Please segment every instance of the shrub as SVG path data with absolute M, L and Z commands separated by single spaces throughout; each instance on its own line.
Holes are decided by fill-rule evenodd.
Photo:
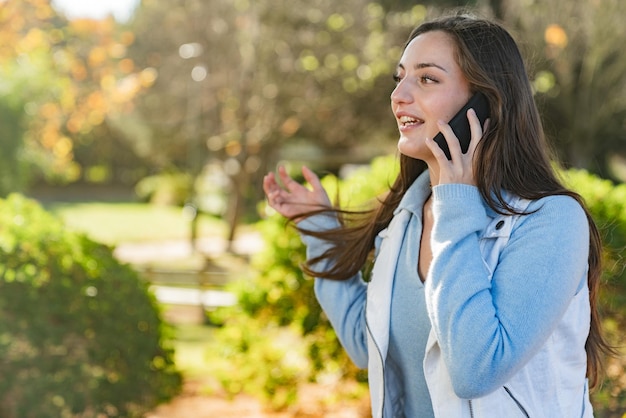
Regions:
M 602 310 L 604 326 L 612 343 L 623 351 L 620 357 L 607 359 L 606 378 L 600 389 L 592 395 L 597 417 L 622 417 L 626 410 L 626 356 L 622 348 L 626 343 L 625 333 L 626 329 L 626 273 L 624 260 L 626 259 L 626 184 L 615 185 L 610 181 L 599 178 L 583 170 L 569 170 L 563 174 L 566 183 L 583 196 L 590 211 L 601 232 L 603 240 L 603 280 L 600 297 L 600 305 Z
M 154 298 L 133 270 L 114 259 L 110 248 L 94 242 L 84 236 L 66 231 L 62 223 L 34 202 L 14 194 L 0 202 L 0 345 L 0 414 L 3 418 L 114 417 L 137 417 L 160 401 L 168 399 L 179 391 L 182 379 L 172 364 L 173 351 L 166 345 L 166 331 Z
M 231 284 L 231 290 L 238 295 L 239 302 L 236 307 L 220 310 L 212 314 L 211 322 L 223 322 L 225 326 L 216 332 L 216 347 L 211 347 L 210 354 L 215 357 L 216 375 L 228 392 L 233 394 L 243 391 L 264 397 L 276 408 L 285 407 L 297 399 L 298 381 L 306 380 L 313 381 L 325 376 L 334 375 L 344 379 L 366 380 L 366 372 L 357 369 L 344 351 L 314 295 L 312 278 L 303 274 L 300 266 L 305 260 L 305 249 L 297 233 L 276 213 L 257 224 L 267 245 L 251 261 L 254 276 Z M 323 184 L 331 196 L 335 196 L 346 206 L 360 207 L 385 190 L 393 179 L 395 168 L 388 158 L 379 158 L 366 168 L 357 169 L 345 180 L 341 181 L 331 175 L 324 177 Z

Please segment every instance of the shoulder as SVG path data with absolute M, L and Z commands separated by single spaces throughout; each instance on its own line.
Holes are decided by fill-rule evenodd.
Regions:
M 520 217 L 518 224 L 519 228 L 534 226 L 544 228 L 548 231 L 553 231 L 561 233 L 565 235 L 576 234 L 587 231 L 589 227 L 586 212 L 579 202 L 571 196 L 563 195 L 552 195 L 537 200 L 531 201 L 526 210 L 527 214 Z
M 534 212 L 548 215 L 549 214 L 555 214 L 561 217 L 569 216 L 586 218 L 585 211 L 579 202 L 571 196 L 565 195 L 551 195 L 531 202 L 528 206 L 528 212 Z

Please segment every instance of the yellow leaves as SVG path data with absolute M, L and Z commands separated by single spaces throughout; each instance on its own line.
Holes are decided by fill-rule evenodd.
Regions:
M 25 144 L 36 152 L 45 155 L 45 164 L 55 172 L 67 178 L 79 176 L 81 168 L 73 162 L 75 142 L 95 127 L 102 124 L 111 112 L 124 112 L 131 108 L 133 99 L 140 91 L 153 85 L 157 77 L 157 72 L 153 67 L 142 71 L 128 55 L 128 48 L 135 40 L 135 35 L 130 31 L 121 31 L 112 19 L 96 20 L 86 19 L 64 20 L 50 5 L 50 0 L 0 0 L 0 69 L 2 80 L 8 87 L 9 93 L 24 101 L 26 123 Z
M 123 73 L 127 74 L 133 72 L 135 68 L 134 63 L 131 59 L 127 58 L 125 58 L 118 63 L 118 69 Z
M 226 144 L 225 148 L 224 148 L 227 155 L 231 157 L 235 157 L 239 155 L 240 154 L 242 150 L 242 146 L 240 142 L 236 140 L 231 140 Z
M 125 77 L 119 81 L 109 93 L 109 97 L 112 102 L 118 104 L 123 104 L 130 103 L 133 97 L 137 95 L 141 89 L 140 77 L 134 74 Z
M 546 56 L 551 59 L 555 59 L 568 44 L 568 36 L 564 28 L 558 24 L 554 23 L 547 26 L 544 32 L 544 40 L 546 44 Z
M 291 137 L 292 136 L 297 132 L 300 127 L 300 121 L 298 118 L 294 117 L 290 117 L 284 121 L 280 128 L 281 133 L 285 136 L 287 137 Z
M 114 76 L 111 74 L 105 74 L 100 80 L 100 86 L 102 90 L 107 90 L 109 91 L 114 89 L 116 84 L 116 80 Z
M 115 42 L 117 43 L 113 43 L 108 46 L 108 55 L 112 58 L 117 59 L 121 59 L 125 57 L 126 56 L 127 48 L 123 43 Z
M 108 57 L 107 51 L 102 47 L 99 46 L 92 48 L 89 54 L 88 58 L 88 62 L 90 67 L 97 67 L 101 65 L 105 62 Z
M 158 76 L 158 73 L 156 69 L 151 67 L 149 68 L 143 69 L 139 75 L 139 81 L 141 85 L 143 88 L 147 88 L 153 85 L 156 80 Z
M 42 30 L 38 28 L 33 28 L 28 31 L 26 35 L 20 39 L 16 46 L 16 51 L 19 55 L 19 53 L 29 53 L 41 48 L 49 48 L 46 36 Z
M 89 128 L 95 127 L 100 125 L 105 121 L 107 114 L 103 109 L 93 109 L 88 115 L 87 120 Z
M 77 81 L 84 81 L 87 77 L 88 73 L 86 68 L 81 61 L 74 60 L 71 65 L 70 68 L 70 73 L 73 78 Z
M 93 109 L 106 110 L 107 106 L 106 101 L 101 91 L 95 91 L 90 94 L 87 98 L 86 103 L 88 108 Z
M 40 116 L 46 119 L 56 119 L 60 117 L 62 112 L 57 103 L 46 103 L 41 107 L 39 112 Z
M 53 154 L 59 159 L 63 160 L 67 160 L 70 156 L 73 149 L 73 144 L 70 138 L 66 136 L 61 136 L 58 140 L 53 147 Z
M 54 17 L 54 12 L 52 8 L 45 2 L 41 2 L 35 10 L 35 14 L 36 18 L 43 21 L 46 20 L 50 19 Z
M 105 19 L 97 20 L 84 18 L 82 19 L 74 19 L 68 22 L 68 25 L 77 35 L 82 36 L 88 35 L 97 34 L 103 35 L 112 33 L 114 29 L 115 23 L 112 19 Z
M 134 42 L 135 38 L 134 32 L 126 31 L 120 35 L 119 40 L 124 46 L 129 46 Z
M 26 53 L 47 46 L 49 42 L 45 31 L 41 29 L 42 23 L 50 19 L 54 13 L 47 0 L 13 0 L 1 2 L 0 11 L 0 59 L 6 58 L 13 59 L 17 54 Z
M 58 130 L 52 124 L 48 124 L 42 131 L 41 138 L 41 142 L 43 146 L 47 149 L 52 149 L 54 146 L 58 138 Z
M 82 114 L 78 113 L 72 115 L 69 119 L 66 124 L 66 127 L 69 132 L 73 134 L 77 134 L 81 131 L 84 124 L 84 118 Z
M 560 25 L 556 24 L 549 24 L 544 33 L 544 39 L 546 43 L 550 46 L 555 47 L 562 49 L 566 47 L 568 42 L 568 38 L 567 34 L 564 29 Z

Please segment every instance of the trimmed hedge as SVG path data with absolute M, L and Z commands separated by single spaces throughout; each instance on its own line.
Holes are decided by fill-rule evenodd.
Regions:
M 92 241 L 83 235 L 67 232 L 61 221 L 49 214 L 36 203 L 14 193 L 0 203 L 0 339 L 0 416 L 4 418 L 113 417 L 138 417 L 158 403 L 170 398 L 179 392 L 182 378 L 173 366 L 173 350 L 166 345 L 166 330 L 153 296 L 131 268 L 116 261 L 110 248 Z

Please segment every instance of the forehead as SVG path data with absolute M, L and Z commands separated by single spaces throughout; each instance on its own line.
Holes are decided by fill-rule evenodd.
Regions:
M 421 34 L 411 40 L 405 49 L 399 63 L 406 68 L 423 63 L 432 63 L 437 64 L 446 68 L 458 67 L 455 57 L 456 46 L 452 37 L 443 31 L 430 31 Z

